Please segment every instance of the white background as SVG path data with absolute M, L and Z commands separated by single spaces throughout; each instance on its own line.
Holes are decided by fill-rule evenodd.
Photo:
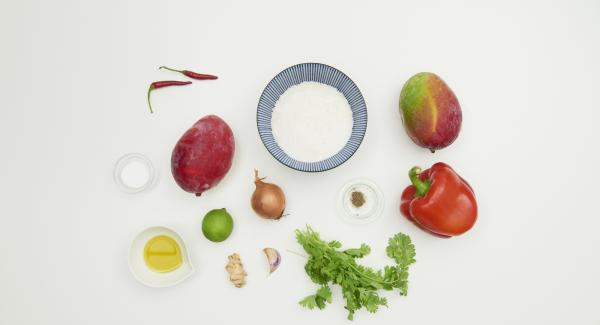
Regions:
M 138 1 L 4 1 L 0 6 L 0 149 L 0 324 L 349 324 L 338 288 L 332 304 L 322 311 L 303 310 L 296 302 L 316 289 L 303 271 L 303 259 L 284 250 L 302 250 L 295 242 L 293 230 L 310 223 L 326 239 L 337 239 L 349 246 L 368 242 L 374 251 L 362 263 L 379 268 L 391 261 L 383 254 L 387 238 L 400 231 L 410 234 L 417 248 L 417 262 L 411 270 L 409 296 L 386 293 L 390 306 L 374 315 L 358 311 L 355 324 L 517 324 L 600 324 L 600 284 L 599 151 L 600 2 L 596 1 L 500 1 L 496 2 L 366 1 Z M 326 173 L 309 174 L 293 171 L 273 160 L 257 137 L 255 115 L 258 98 L 271 77 L 288 66 L 307 61 L 327 63 L 347 73 L 361 89 L 368 107 L 369 125 L 363 144 L 347 164 Z M 398 214 L 399 195 L 408 182 L 406 173 L 414 165 L 428 166 L 437 161 L 448 162 L 475 187 L 480 209 L 477 225 L 466 235 L 448 240 L 435 238 L 417 229 Z M 411 75 L 421 71 L 435 71 L 452 87 L 462 104 L 464 120 L 461 135 L 451 147 L 433 154 L 413 144 L 403 131 L 397 105 L 400 88 Z M 214 112 L 230 123 L 237 140 L 233 167 L 221 184 L 198 198 L 179 189 L 170 175 L 170 152 L 181 134 L 198 119 Z M 152 289 L 135 282 L 125 262 L 130 241 L 140 230 L 153 225 L 170 225 L 186 239 L 197 273 L 173 289 Z M 362 176 L 379 183 L 387 199 L 382 219 L 367 226 L 350 226 L 335 216 L 334 197 L 345 181 Z M 122 194 L 111 178 L 113 163 L 127 151 L 147 154 L 161 172 L 155 189 L 140 195 Z M 249 204 L 255 167 L 286 191 L 290 216 L 277 223 L 256 218 Z M 154 92 L 155 115 L 149 115 L 145 92 L 150 81 L 184 78 L 157 68 L 160 64 L 218 74 L 220 80 Z M 225 243 L 213 244 L 202 237 L 200 229 L 202 216 L 212 208 L 226 207 L 235 217 L 235 232 Z M 249 274 L 247 287 L 236 289 L 228 281 L 224 268 L 227 254 L 240 252 Z M 269 245 L 283 251 L 282 267 L 268 278 L 262 249 Z

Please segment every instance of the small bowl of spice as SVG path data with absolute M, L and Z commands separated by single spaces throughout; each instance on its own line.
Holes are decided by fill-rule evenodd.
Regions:
M 362 141 L 367 127 L 367 109 L 363 96 L 354 82 L 342 72 L 328 65 L 317 63 L 303 63 L 288 68 L 279 73 L 268 83 L 259 100 L 257 112 L 257 126 L 260 138 L 267 149 L 276 160 L 289 167 L 300 171 L 311 172 L 321 172 L 337 167 L 349 159 L 356 152 Z
M 337 198 L 336 203 L 341 218 L 349 223 L 362 225 L 370 223 L 380 217 L 384 206 L 384 200 L 383 193 L 377 185 L 368 179 L 356 179 L 349 182 L 342 187 Z

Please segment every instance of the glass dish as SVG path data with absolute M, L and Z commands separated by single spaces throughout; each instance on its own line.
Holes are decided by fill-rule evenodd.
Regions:
M 121 157 L 115 164 L 113 174 L 113 178 L 120 189 L 127 193 L 139 193 L 150 189 L 155 183 L 157 176 L 156 171 L 152 163 L 145 155 L 138 153 L 128 153 Z
M 363 225 L 370 223 L 378 219 L 382 213 L 384 205 L 384 198 L 381 189 L 373 182 L 367 179 L 353 179 L 342 187 L 337 198 L 336 203 L 339 216 L 345 221 L 352 224 Z M 353 192 L 358 192 L 362 193 L 357 201 L 360 203 L 357 207 L 353 201 Z

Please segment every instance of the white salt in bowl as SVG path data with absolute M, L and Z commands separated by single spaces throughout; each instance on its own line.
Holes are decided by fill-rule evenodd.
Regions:
M 268 83 L 259 100 L 257 112 L 257 126 L 260 138 L 268 151 L 276 160 L 293 169 L 306 172 L 319 172 L 328 170 L 339 166 L 348 160 L 356 151 L 359 147 L 366 131 L 367 123 L 367 109 L 363 96 L 354 82 L 342 72 L 328 65 L 317 63 L 302 63 L 288 68 L 279 73 Z M 332 136 L 323 138 L 322 145 L 327 148 L 314 147 L 316 138 L 295 139 L 295 133 L 283 135 L 279 134 L 274 135 L 273 120 L 274 110 L 278 107 L 289 107 L 294 104 L 286 105 L 278 102 L 282 95 L 292 87 L 308 82 L 312 82 L 309 88 L 315 89 L 313 82 L 320 83 L 334 88 L 345 98 L 351 113 L 348 129 L 347 139 L 343 139 L 339 148 L 334 147 L 339 141 L 340 132 L 344 132 L 344 127 L 336 124 L 341 122 L 334 120 L 329 123 L 322 123 L 321 116 L 316 115 L 312 121 L 305 115 L 297 119 L 298 124 L 292 125 L 295 132 L 313 129 L 316 122 L 321 128 L 317 130 L 320 135 L 325 135 L 331 132 Z M 321 87 L 315 95 L 323 94 L 323 98 L 337 102 L 335 96 L 327 93 L 327 87 Z M 316 107 L 323 108 L 329 112 L 327 103 L 315 102 Z M 336 138 L 334 144 L 326 143 L 329 138 Z M 288 116 L 285 128 L 291 129 Z M 275 130 L 284 128 L 276 124 Z M 339 115 L 327 115 L 331 118 Z M 281 147 L 288 147 L 288 152 Z M 331 154 L 323 156 L 327 151 Z M 294 91 L 299 90 L 296 86 Z M 277 141 L 278 136 L 281 143 Z M 304 145 L 312 147 L 301 147 Z
M 127 193 L 139 193 L 150 189 L 155 183 L 157 177 L 157 173 L 151 161 L 145 156 L 139 153 L 128 153 L 120 158 L 114 166 L 113 177 L 120 189 Z

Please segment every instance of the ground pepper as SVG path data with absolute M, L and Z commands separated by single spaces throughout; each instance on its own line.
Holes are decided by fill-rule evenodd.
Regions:
M 351 194 L 351 201 L 354 206 L 358 208 L 364 205 L 365 201 L 366 201 L 363 193 L 359 191 L 353 191 Z

